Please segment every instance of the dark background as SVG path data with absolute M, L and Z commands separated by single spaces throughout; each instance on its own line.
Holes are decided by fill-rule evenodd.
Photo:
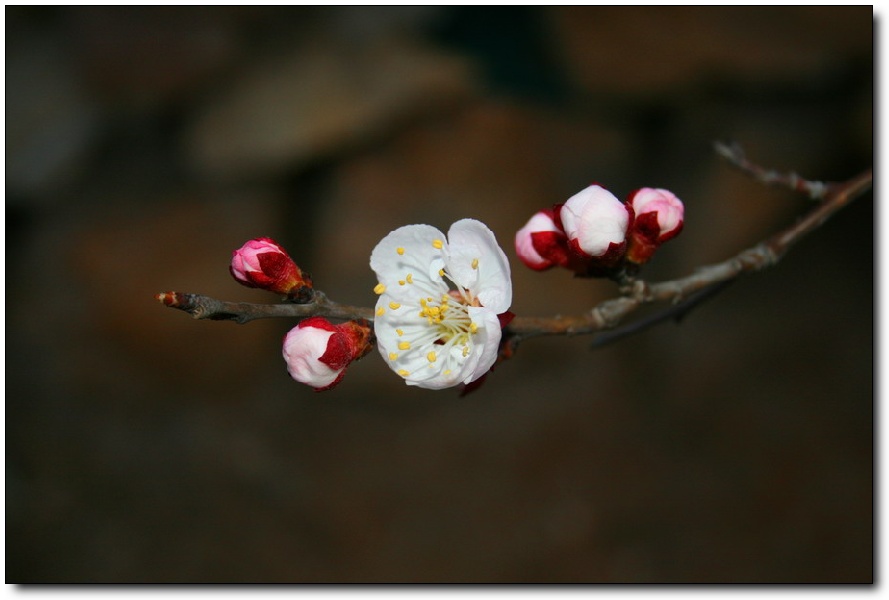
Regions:
M 513 264 L 514 313 L 539 316 L 578 313 L 617 293 L 611 282 L 575 280 L 566 272 L 531 273 L 513 255 L 512 236 L 534 212 L 599 181 L 620 197 L 641 186 L 668 187 L 686 203 L 686 232 L 663 249 L 643 275 L 652 281 L 680 277 L 752 245 L 807 210 L 805 197 L 755 184 L 714 157 L 713 140 L 736 140 L 761 164 L 821 180 L 844 180 L 871 166 L 873 150 L 873 13 L 864 8 L 6 8 L 6 576 L 8 582 L 863 582 L 873 580 L 874 317 L 872 197 L 862 197 L 793 249 L 775 269 L 743 278 L 686 318 L 593 352 L 586 337 L 530 340 L 473 395 L 408 389 L 375 352 L 352 366 L 338 389 L 320 395 L 288 378 L 280 353 L 281 336 L 295 323 L 276 319 L 243 325 L 197 321 L 157 304 L 152 295 L 172 289 L 234 300 L 273 302 L 274 296 L 237 285 L 226 272 L 231 251 L 257 235 L 277 238 L 335 301 L 372 305 L 370 250 L 390 229 L 416 222 L 446 228 L 462 217 L 480 218 L 494 230 Z

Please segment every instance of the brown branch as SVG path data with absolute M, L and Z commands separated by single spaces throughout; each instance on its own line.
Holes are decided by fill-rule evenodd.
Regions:
M 322 292 L 315 290 L 313 300 L 306 303 L 292 303 L 264 304 L 229 302 L 198 294 L 182 293 L 173 291 L 156 294 L 155 298 L 164 305 L 184 311 L 192 315 L 195 319 L 230 320 L 240 324 L 263 318 L 304 318 L 315 315 L 334 319 L 353 320 L 363 319 L 373 321 L 373 310 L 369 308 L 344 305 L 329 300 Z
M 680 302 L 672 305 L 656 313 L 617 328 L 596 335 L 590 348 L 599 348 L 644 331 L 667 320 L 672 320 L 678 323 L 694 308 L 714 296 L 736 280 L 730 279 L 715 283 L 696 292 Z
M 775 265 L 794 244 L 817 228 L 848 203 L 867 192 L 872 187 L 872 169 L 845 182 L 828 184 L 806 181 L 793 174 L 788 175 L 766 170 L 748 161 L 737 147 L 718 145 L 719 152 L 733 164 L 763 183 L 782 185 L 822 200 L 795 223 L 725 261 L 700 268 L 690 275 L 680 279 L 650 284 L 640 280 L 629 280 L 622 285 L 622 295 L 601 303 L 583 315 L 552 317 L 516 317 L 504 330 L 505 347 L 511 353 L 522 340 L 542 335 L 573 335 L 588 334 L 615 328 L 629 315 L 644 305 L 657 302 L 670 302 L 679 309 L 663 311 L 661 321 L 687 312 L 698 302 L 694 295 L 747 273 L 761 270 Z M 299 319 L 315 315 L 344 320 L 373 320 L 373 309 L 337 304 L 316 289 L 312 302 L 304 303 L 257 304 L 227 302 L 201 295 L 172 292 L 157 294 L 156 299 L 167 306 L 185 311 L 197 319 L 226 320 L 244 323 L 257 319 L 283 317 Z

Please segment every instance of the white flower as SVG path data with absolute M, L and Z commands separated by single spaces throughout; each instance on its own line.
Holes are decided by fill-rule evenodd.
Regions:
M 571 244 L 588 256 L 593 257 L 600 257 L 612 252 L 617 252 L 625 242 L 630 216 L 626 206 L 612 194 L 601 186 L 593 184 L 569 198 L 561 208 L 560 219 Z
M 465 219 L 453 223 L 446 238 L 437 228 L 427 225 L 411 225 L 402 227 L 388 234 L 373 250 L 370 263 L 380 283 L 373 289 L 378 295 L 374 323 L 377 345 L 386 363 L 409 384 L 430 389 L 441 389 L 477 380 L 488 371 L 497 359 L 501 330 L 498 315 L 507 311 L 513 298 L 508 260 L 496 241 L 494 234 L 480 221 Z

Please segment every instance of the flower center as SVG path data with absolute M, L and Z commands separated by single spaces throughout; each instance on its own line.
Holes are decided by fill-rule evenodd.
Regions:
M 426 319 L 428 325 L 433 329 L 437 336 L 434 343 L 440 345 L 446 345 L 455 344 L 464 346 L 464 357 L 468 352 L 468 346 L 469 336 L 477 332 L 477 325 L 471 321 L 468 311 L 468 306 L 480 306 L 480 303 L 467 292 L 462 293 L 452 289 L 449 293 L 441 295 L 438 301 L 431 297 L 421 298 L 419 302 L 421 307 L 419 316 Z

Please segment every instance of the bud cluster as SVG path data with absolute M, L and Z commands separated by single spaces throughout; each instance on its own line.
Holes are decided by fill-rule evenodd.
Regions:
M 319 391 L 330 389 L 341 381 L 349 364 L 365 355 L 373 346 L 373 332 L 366 321 L 350 321 L 336 325 L 321 316 L 314 316 L 303 320 L 285 335 L 283 345 L 283 355 L 289 375 L 295 380 L 308 385 Z M 285 295 L 290 302 L 305 303 L 312 301 L 314 294 L 310 276 L 301 269 L 278 243 L 267 237 L 251 239 L 233 253 L 229 269 L 234 279 L 243 285 Z
M 649 260 L 659 246 L 679 233 L 683 227 L 684 209 L 682 202 L 672 193 L 664 189 L 644 188 L 633 191 L 624 203 L 599 184 L 592 184 L 563 203 L 538 211 L 515 235 L 515 246 L 518 257 L 529 268 L 541 271 L 556 266 L 568 269 L 580 276 L 613 276 L 627 269 L 634 270 Z
M 366 355 L 375 344 L 389 367 L 409 384 L 433 390 L 464 385 L 464 392 L 478 387 L 503 355 L 502 351 L 503 331 L 511 318 L 512 284 L 508 261 L 491 230 L 475 219 L 463 219 L 453 224 L 446 235 L 432 225 L 407 225 L 391 232 L 375 246 L 369 262 L 379 281 L 373 291 L 378 295 L 373 325 L 362 319 L 335 324 L 320 315 L 304 318 L 284 336 L 282 352 L 290 377 L 319 391 L 331 389 L 341 381 L 349 364 Z M 541 271 L 558 265 L 584 277 L 605 276 L 618 279 L 648 261 L 662 243 L 676 236 L 683 228 L 684 208 L 682 202 L 668 190 L 649 188 L 634 190 L 623 203 L 602 186 L 594 183 L 562 203 L 539 211 L 515 234 L 515 248 L 520 259 L 530 268 Z M 241 284 L 287 296 L 285 301 L 307 304 L 317 299 L 310 276 L 301 270 L 282 247 L 270 238 L 255 238 L 233 252 L 229 272 Z

